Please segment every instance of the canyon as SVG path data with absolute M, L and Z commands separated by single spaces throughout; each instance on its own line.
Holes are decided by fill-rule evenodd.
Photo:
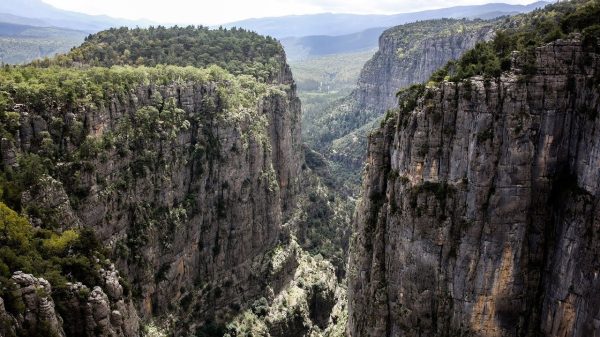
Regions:
M 301 101 L 283 48 L 277 40 L 238 28 L 166 27 L 109 29 L 89 36 L 82 45 L 61 56 L 0 70 L 0 336 L 119 336 L 207 336 L 338 337 L 398 336 L 567 337 L 600 336 L 600 201 L 600 7 L 595 0 L 578 0 L 554 4 L 531 13 L 489 20 L 445 19 L 412 23 L 387 29 L 380 38 L 378 51 L 363 67 L 355 90 L 303 124 Z
M 380 36 L 378 52 L 366 63 L 361 71 L 356 88 L 350 95 L 336 102 L 321 115 L 316 117 L 305 133 L 306 141 L 322 152 L 330 159 L 339 163 L 349 170 L 359 173 L 366 158 L 366 136 L 380 121 L 385 112 L 396 107 L 397 103 L 396 92 L 402 88 L 426 81 L 432 73 L 450 61 L 458 58 L 466 51 L 474 47 L 476 43 L 491 39 L 498 24 L 496 20 L 491 21 L 442 19 L 412 23 L 388 29 Z

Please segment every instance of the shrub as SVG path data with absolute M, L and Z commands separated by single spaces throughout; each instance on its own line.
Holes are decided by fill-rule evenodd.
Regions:
M 417 84 L 409 87 L 410 88 L 400 90 L 396 95 L 398 100 L 401 111 L 404 114 L 413 111 L 417 106 L 417 100 L 421 97 L 425 90 L 425 85 L 421 84 Z
M 50 254 L 61 255 L 65 253 L 66 249 L 71 247 L 79 238 L 79 233 L 76 231 L 71 229 L 64 232 L 60 234 L 52 233 L 50 238 L 42 241 L 42 247 Z
M 263 317 L 267 315 L 269 310 L 269 305 L 267 300 L 263 297 L 261 297 L 261 298 L 257 300 L 252 304 L 251 308 L 253 313 L 259 317 Z

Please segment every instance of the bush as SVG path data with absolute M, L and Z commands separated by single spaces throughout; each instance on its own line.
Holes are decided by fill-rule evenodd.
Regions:
M 260 317 L 263 317 L 267 315 L 269 311 L 269 305 L 267 300 L 263 297 L 261 297 L 261 298 L 255 301 L 252 305 L 252 312 L 256 315 Z
M 54 233 L 51 234 L 50 238 L 46 239 L 42 241 L 42 245 L 43 249 L 47 251 L 51 255 L 63 255 L 67 249 L 67 248 L 71 248 L 74 243 L 79 239 L 79 233 L 76 231 L 71 229 L 64 232 L 60 234 Z
M 414 110 L 417 106 L 417 100 L 422 96 L 425 91 L 425 85 L 421 84 L 417 84 L 411 86 L 408 88 L 400 90 L 396 94 L 399 104 L 401 113 L 405 114 Z

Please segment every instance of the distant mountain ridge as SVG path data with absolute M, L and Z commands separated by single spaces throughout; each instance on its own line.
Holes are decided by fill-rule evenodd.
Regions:
M 67 52 L 74 46 L 83 42 L 88 33 L 82 31 L 63 28 L 51 27 L 41 27 L 32 25 L 28 25 L 0 22 L 0 62 L 11 64 L 25 63 L 36 59 Z
M 377 27 L 356 33 L 337 36 L 319 35 L 313 36 L 280 38 L 280 40 L 285 49 L 290 61 L 311 57 L 335 54 L 351 53 L 376 49 L 379 37 L 387 28 Z
M 98 31 L 113 27 L 125 26 L 132 27 L 138 26 L 142 27 L 154 24 L 153 22 L 146 20 L 131 20 L 115 18 L 104 15 L 91 15 L 59 9 L 40 0 L 2 0 L 0 3 L 0 21 L 2 22 L 31 25 L 41 27 L 47 27 L 51 26 L 56 27 L 85 31 L 89 33 Z
M 443 18 L 478 18 L 485 19 L 525 12 L 544 6 L 550 2 L 539 1 L 528 5 L 513 5 L 500 3 L 472 6 L 460 6 L 419 12 L 389 15 L 324 14 L 289 16 L 246 20 L 224 25 L 225 28 L 240 27 L 265 35 L 269 35 L 281 40 L 290 61 L 337 54 L 362 52 L 376 49 L 379 37 L 384 30 L 390 27 L 411 22 Z M 25 40 L 25 35 L 9 33 L 12 38 L 0 41 L 0 61 L 7 63 L 20 63 L 66 51 L 82 42 L 85 35 L 114 27 L 143 27 L 158 24 L 143 20 L 139 21 L 121 19 L 98 15 L 90 15 L 59 9 L 40 0 L 1 0 L 0 5 L 0 36 L 6 36 L 11 30 L 33 32 L 32 27 L 39 27 L 35 32 L 36 41 L 31 39 Z M 37 51 L 36 43 L 45 46 Z
M 88 35 L 86 32 L 78 30 L 54 27 L 42 27 L 31 25 L 18 24 L 2 22 L 0 20 L 0 36 L 7 37 L 9 36 L 14 37 L 29 37 L 33 38 L 46 37 L 46 38 L 53 37 L 60 37 L 62 38 L 75 37 L 83 39 Z
M 417 12 L 388 15 L 370 15 L 325 13 L 310 15 L 299 15 L 250 19 L 224 24 L 223 27 L 239 27 L 256 31 L 260 34 L 269 35 L 278 38 L 301 37 L 317 35 L 327 35 L 334 36 L 350 34 L 364 31 L 368 29 L 382 27 L 391 27 L 411 22 L 443 18 L 492 18 L 504 15 L 527 12 L 545 6 L 551 2 L 539 1 L 528 5 L 514 5 L 502 3 L 493 3 L 481 5 L 463 6 L 458 6 Z

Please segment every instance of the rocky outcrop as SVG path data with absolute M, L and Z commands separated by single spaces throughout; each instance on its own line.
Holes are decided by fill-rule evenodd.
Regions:
M 63 301 L 64 308 L 63 318 L 65 331 L 68 336 L 122 336 L 126 337 L 139 335 L 140 321 L 133 300 L 125 293 L 119 278 L 119 273 L 112 264 L 107 270 L 101 270 L 100 273 L 104 281 L 103 287 L 97 286 L 91 289 L 80 283 L 68 284 L 68 294 Z
M 21 204 L 26 206 L 29 216 L 30 222 L 35 226 L 40 226 L 44 225 L 53 228 L 60 228 L 63 230 L 81 226 L 79 219 L 71 207 L 70 201 L 62 183 L 51 177 L 46 175 L 41 178 L 35 187 L 25 192 L 21 197 Z
M 36 278 L 31 275 L 18 272 L 13 275 L 12 280 L 16 286 L 13 292 L 14 301 L 18 303 L 19 311 L 17 316 L 8 319 L 15 323 L 14 330 L 20 335 L 28 335 L 35 336 L 45 334 L 49 336 L 61 337 L 65 335 L 62 326 L 62 320 L 55 310 L 55 304 L 51 296 L 52 291 L 49 282 L 42 278 Z
M 139 319 L 134 305 L 130 298 L 124 295 L 117 271 L 113 268 L 108 271 L 102 271 L 105 281 L 102 287 L 98 286 L 91 291 L 86 287 L 80 284 L 67 284 L 66 288 L 58 295 L 54 294 L 49 281 L 21 272 L 16 272 L 11 279 L 13 286 L 9 300 L 11 302 L 10 313 L 5 307 L 4 300 L 0 298 L 0 332 L 5 336 L 48 336 L 59 337 L 63 336 L 128 337 L 139 336 Z M 60 308 L 55 304 L 60 303 Z
M 554 42 L 536 49 L 536 73 L 526 76 L 519 72 L 519 56 L 515 55 L 516 68 L 493 81 L 475 77 L 460 83 L 445 82 L 427 89 L 414 111 L 398 114 L 370 136 L 362 200 L 358 208 L 349 267 L 349 336 L 598 336 L 600 332 L 600 255 L 600 134 L 600 55 L 585 51 L 578 38 Z
M 324 114 L 319 124 L 327 126 L 318 134 L 313 136 L 318 147 L 327 149 L 330 157 L 355 170 L 361 168 L 366 154 L 365 137 L 372 128 L 374 121 L 380 119 L 388 109 L 392 109 L 397 105 L 396 94 L 402 88 L 427 80 L 434 71 L 445 65 L 448 61 L 456 59 L 479 42 L 493 38 L 495 21 L 477 21 L 444 19 L 445 20 L 426 21 L 403 25 L 386 30 L 379 39 L 379 50 L 365 65 L 361 72 L 357 87 L 349 96 L 334 104 L 332 108 Z

